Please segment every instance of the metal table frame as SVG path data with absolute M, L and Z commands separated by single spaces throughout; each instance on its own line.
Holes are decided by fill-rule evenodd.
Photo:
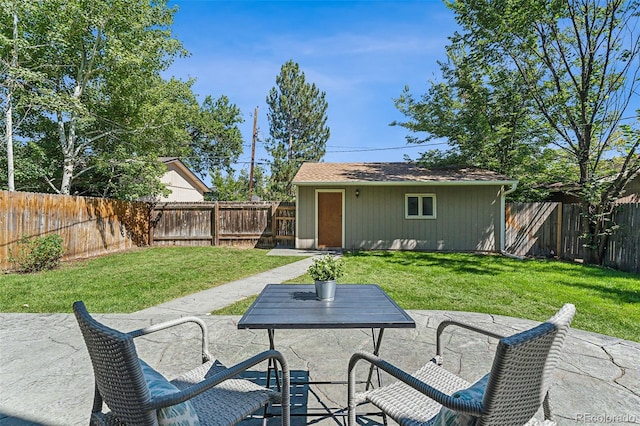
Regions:
M 336 289 L 336 295 L 334 301 L 321 301 L 316 299 L 314 286 L 303 284 L 268 284 L 238 322 L 238 329 L 267 329 L 270 349 L 275 349 L 275 329 L 357 329 L 368 328 L 372 329 L 373 353 L 378 356 L 385 328 L 415 328 L 415 321 L 388 296 L 377 284 L 339 284 Z M 277 367 L 270 363 L 267 372 L 267 387 L 270 384 L 272 370 L 278 379 Z M 367 389 L 372 386 L 373 366 L 371 366 L 366 382 Z M 304 382 L 308 384 L 337 384 L 342 382 Z M 279 390 L 279 380 L 275 380 Z M 379 371 L 377 381 L 380 385 Z M 306 413 L 302 415 L 315 415 L 312 413 Z

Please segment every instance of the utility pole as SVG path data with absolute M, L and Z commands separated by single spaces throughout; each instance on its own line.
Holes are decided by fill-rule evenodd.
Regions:
M 252 141 L 251 162 L 250 166 L 249 187 L 249 201 L 253 200 L 252 199 L 253 183 L 254 171 L 255 149 L 257 134 L 257 126 L 258 106 L 255 107 L 254 113 L 253 130 Z

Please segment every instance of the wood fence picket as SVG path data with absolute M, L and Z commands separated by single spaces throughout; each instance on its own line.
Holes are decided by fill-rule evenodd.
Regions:
M 267 202 L 220 202 L 151 204 L 143 202 L 130 202 L 97 198 L 0 191 L 0 269 L 10 268 L 8 260 L 10 251 L 24 235 L 39 236 L 54 233 L 62 235 L 65 251 L 64 260 L 68 260 L 106 254 L 146 245 L 208 245 L 254 247 L 295 246 L 296 212 L 295 203 Z M 506 209 L 505 248 L 508 253 L 524 256 L 544 257 L 553 255 L 570 260 L 582 259 L 584 251 L 580 234 L 580 206 L 576 204 L 548 203 L 507 203 Z M 606 252 L 605 266 L 640 274 L 640 204 L 619 204 L 612 219 L 619 229 L 610 237 Z

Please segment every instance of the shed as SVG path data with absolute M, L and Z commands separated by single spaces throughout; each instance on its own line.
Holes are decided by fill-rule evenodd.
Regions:
M 304 163 L 292 181 L 296 188 L 296 249 L 317 249 L 328 248 L 401 250 L 498 252 L 504 250 L 505 211 L 504 204 L 505 195 L 516 189 L 517 181 L 490 171 L 467 168 L 428 169 L 413 163 Z
M 204 201 L 204 194 L 211 191 L 202 180 L 197 177 L 179 158 L 169 157 L 161 157 L 159 160 L 167 166 L 167 172 L 161 178 L 161 182 L 164 183 L 171 192 L 168 196 L 160 199 L 160 201 L 167 202 L 200 202 Z

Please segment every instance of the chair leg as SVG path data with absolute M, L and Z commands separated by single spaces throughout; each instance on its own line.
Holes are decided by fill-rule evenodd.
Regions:
M 352 358 L 349 364 L 348 373 L 348 426 L 356 426 L 356 412 L 355 391 L 355 367 L 356 361 Z
M 94 386 L 94 396 L 91 416 L 90 417 L 90 426 L 102 426 L 106 424 L 104 413 L 102 412 L 103 404 L 103 400 L 97 386 Z
M 544 419 L 552 421 L 552 416 L 550 404 L 549 395 L 549 391 L 547 391 L 545 395 L 545 397 L 543 401 L 543 405 Z

